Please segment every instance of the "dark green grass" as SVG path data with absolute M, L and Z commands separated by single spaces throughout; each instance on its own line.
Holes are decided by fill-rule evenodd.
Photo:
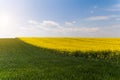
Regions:
M 18 39 L 0 39 L 0 80 L 120 80 L 120 64 L 118 59 L 116 64 L 116 59 L 115 61 L 109 60 L 111 61 L 108 61 L 105 59 L 90 57 L 83 57 L 86 55 L 81 56 L 77 51 L 74 55 L 69 55 L 65 53 L 69 53 L 67 52 L 61 52 L 64 53 L 66 54 L 60 54 L 62 53 L 58 51 L 53 50 L 40 48 L 27 44 L 23 42 Z

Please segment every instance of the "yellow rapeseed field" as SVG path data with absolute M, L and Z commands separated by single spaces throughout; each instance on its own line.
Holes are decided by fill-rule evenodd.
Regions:
M 120 51 L 120 39 L 118 38 L 20 38 L 21 40 L 25 42 L 33 45 L 39 47 L 47 48 L 52 49 L 62 50 L 63 52 L 63 50 L 66 51 L 64 50 L 71 51 L 79 51 L 77 50 L 82 51 L 91 51 L 89 50 L 96 51 L 100 51 L 109 50 L 113 51 L 115 50 Z

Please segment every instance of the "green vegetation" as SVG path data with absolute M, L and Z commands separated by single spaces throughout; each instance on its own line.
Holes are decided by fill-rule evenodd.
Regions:
M 19 39 L 0 39 L 0 80 L 120 80 L 120 62 L 119 51 L 113 51 L 115 52 L 109 51 L 102 51 L 98 52 L 94 51 L 83 52 L 79 51 L 73 52 L 75 54 L 68 54 L 72 52 L 66 51 L 61 51 L 55 50 L 39 47 L 34 46 L 24 42 Z M 98 55 L 98 53 L 104 55 L 102 59 L 102 56 L 101 58 L 97 57 Z M 115 54 L 111 59 L 109 54 Z

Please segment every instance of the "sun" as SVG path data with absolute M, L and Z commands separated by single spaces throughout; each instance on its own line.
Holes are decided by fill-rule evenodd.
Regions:
M 4 12 L 4 14 L 0 14 L 0 37 L 2 35 L 3 38 L 4 36 L 8 35 L 14 31 L 14 27 L 15 21 L 12 19 L 14 19 L 13 16 L 8 13 L 5 14 Z
M 11 24 L 11 17 L 8 15 L 1 15 L 0 18 L 0 26 L 4 26 L 3 27 L 7 26 Z

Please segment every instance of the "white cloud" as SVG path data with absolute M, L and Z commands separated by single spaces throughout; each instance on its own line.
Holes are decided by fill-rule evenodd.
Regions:
M 67 32 L 95 32 L 99 30 L 99 28 L 95 27 L 87 28 L 89 27 L 73 27 L 69 28 L 64 28 L 60 31 Z
M 110 11 L 120 11 L 120 9 L 118 8 L 113 8 L 109 9 L 106 10 Z
M 108 9 L 106 10 L 111 11 L 120 11 L 120 4 L 116 4 L 114 5 Z
M 111 25 L 111 27 L 116 28 L 120 28 L 120 24 L 113 24 L 115 25 Z
M 32 24 L 36 24 L 38 23 L 34 20 L 29 20 L 28 23 Z
M 120 8 L 120 4 L 115 4 L 117 5 L 113 5 L 115 6 L 113 7 Z
M 65 25 L 68 26 L 73 26 L 76 22 L 77 21 L 73 21 L 71 22 L 65 22 Z
M 21 30 L 22 35 L 31 36 L 35 36 L 40 37 L 38 36 L 49 37 L 57 37 L 55 36 L 60 37 L 58 36 L 63 37 L 118 37 L 120 32 L 120 24 L 118 23 L 114 23 L 112 24 L 114 25 L 110 25 L 113 23 L 107 25 L 102 25 L 102 24 L 98 26 L 93 27 L 88 24 L 88 26 L 86 23 L 86 26 L 79 26 L 78 23 L 73 23 L 72 26 L 66 26 L 66 23 L 62 24 L 59 23 L 55 21 L 49 20 L 45 20 L 41 22 L 35 21 L 36 20 L 33 20 L 29 21 L 29 22 L 28 26 L 25 26 L 26 29 L 22 28 L 25 30 Z M 107 17 L 111 18 L 117 18 L 120 16 L 118 15 L 111 15 Z M 68 22 L 71 23 L 73 22 Z
M 39 29 L 49 31 L 51 29 L 56 28 L 60 28 L 60 26 L 57 22 L 49 20 L 45 20 L 41 22 L 40 22 L 33 20 L 29 20 L 28 22 L 30 27 Z
M 90 17 L 85 20 L 87 20 L 94 21 L 103 20 L 107 20 L 111 17 L 107 16 L 92 16 L 94 17 Z
M 42 21 L 44 22 L 40 23 L 41 25 L 39 26 L 48 27 L 60 27 L 60 26 L 57 22 L 49 20 L 45 20 L 47 21 Z
M 74 32 L 95 32 L 99 30 L 99 28 L 95 27 L 84 27 L 78 26 L 80 27 L 75 26 L 76 21 L 69 22 L 65 22 L 65 24 L 61 25 L 63 24 L 60 24 L 57 22 L 49 20 L 49 21 L 46 20 L 40 23 L 36 21 L 32 20 L 28 22 L 32 25 L 30 26 L 33 26 L 35 29 L 37 26 L 37 29 L 41 29 L 47 31 L 47 32 L 51 32 L 55 33 L 53 32 L 57 33 L 61 32 L 59 33 L 66 33 L 67 31 L 67 34 Z M 68 26 L 70 27 L 65 27 Z
M 116 21 L 120 21 L 120 18 L 116 18 Z
M 86 18 L 85 20 L 92 21 L 97 21 L 104 20 L 108 20 L 112 19 L 119 20 L 120 19 L 120 15 L 109 15 L 105 16 L 94 16 Z

